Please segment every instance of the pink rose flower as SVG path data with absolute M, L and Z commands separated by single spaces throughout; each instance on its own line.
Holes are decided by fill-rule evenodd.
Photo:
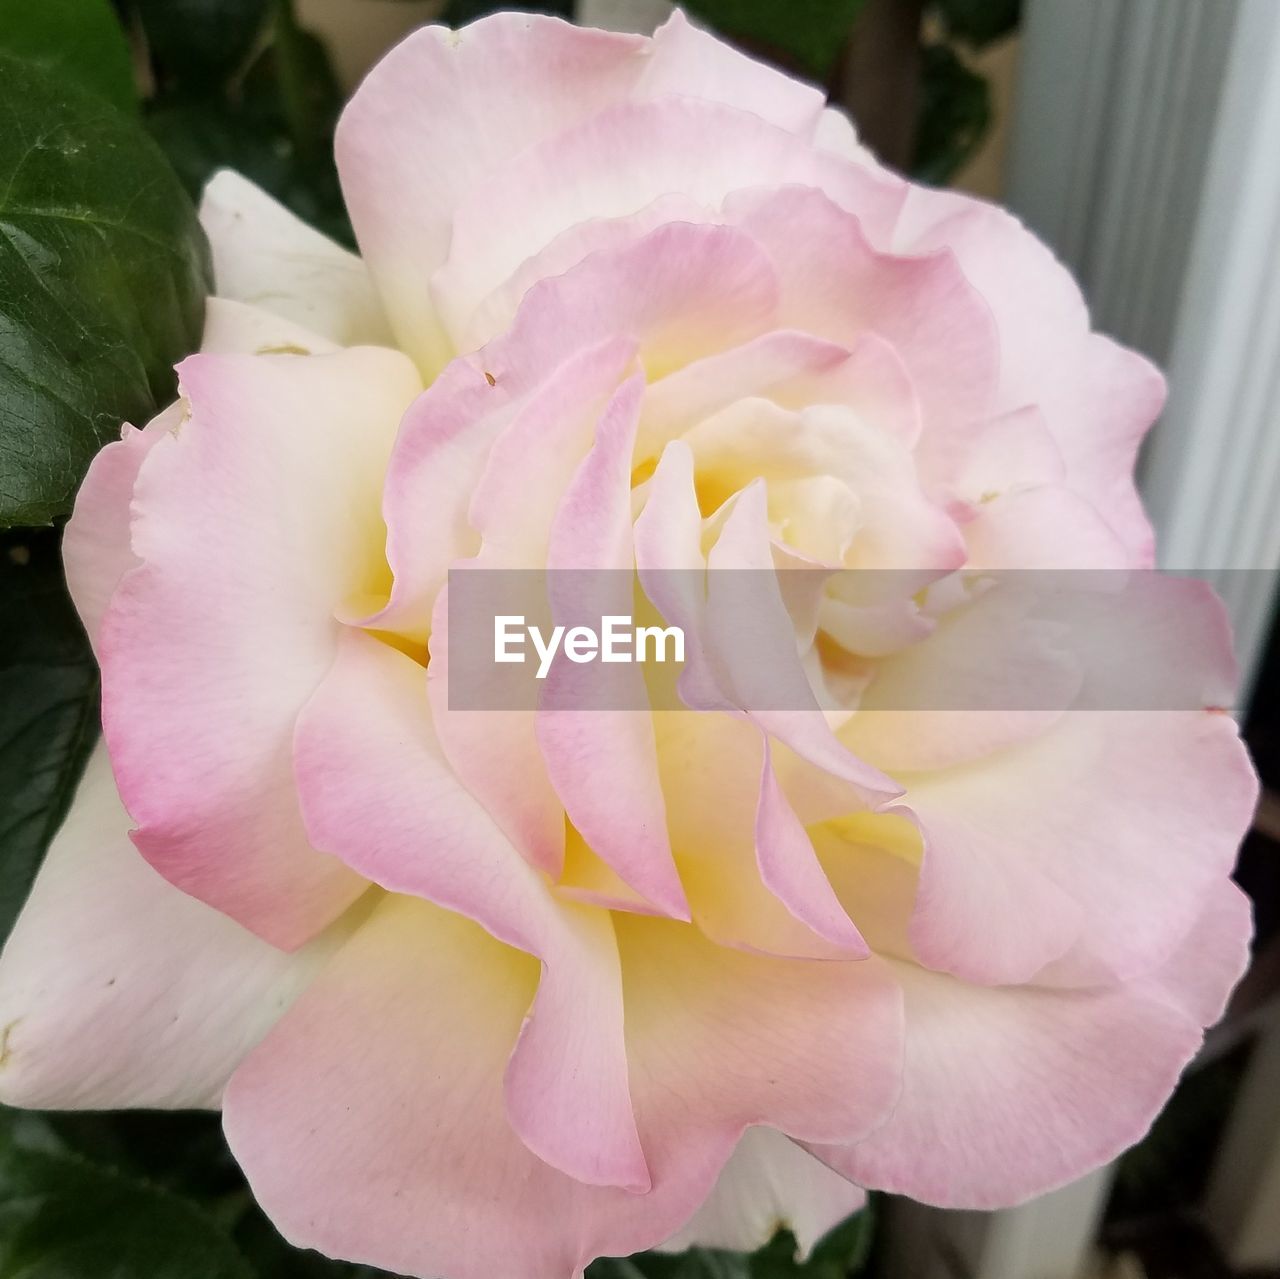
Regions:
M 1006 631 L 969 587 L 980 570 L 1149 567 L 1153 541 L 1131 480 L 1136 447 L 1162 404 L 1162 379 L 1143 359 L 1090 332 L 1082 297 L 1051 255 L 1011 217 L 978 201 L 913 186 L 877 167 L 817 91 L 748 60 L 676 16 L 651 41 L 503 14 L 461 31 L 420 30 L 372 72 L 341 120 L 337 156 L 363 259 L 346 254 L 231 173 L 213 180 L 203 210 L 217 271 L 204 350 L 181 364 L 179 403 L 97 456 L 66 532 L 67 578 L 102 665 L 104 736 L 0 964 L 3 1100 L 34 1107 L 222 1106 L 228 1140 L 265 1210 L 293 1243 L 423 1277 L 571 1279 L 595 1256 L 699 1242 L 747 1249 L 786 1220 L 806 1247 L 875 1187 L 949 1206 L 1007 1206 L 1084 1173 L 1142 1136 L 1246 964 L 1250 912 L 1228 877 L 1256 787 L 1230 718 L 1231 655 L 1217 604 L 1191 589 L 1160 636 L 1200 673 L 1202 708 L 1071 712 L 901 709 L 893 691 L 964 683 Z M 690 636 L 684 711 L 459 710 L 448 694 L 450 568 L 636 570 L 654 606 Z M 749 619 L 770 680 L 814 698 L 772 710 L 754 702 L 718 569 L 896 569 L 785 609 L 777 591 Z M 1063 672 L 1035 666 L 1037 690 Z

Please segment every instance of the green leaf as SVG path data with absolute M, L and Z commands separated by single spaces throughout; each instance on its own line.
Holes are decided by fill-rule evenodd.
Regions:
M 45 523 L 68 512 L 75 490 L 97 447 L 117 436 L 123 420 L 141 425 L 174 395 L 173 363 L 198 345 L 209 278 L 207 246 L 190 200 L 162 154 L 139 125 L 118 112 L 104 111 L 98 97 L 60 82 L 37 68 L 8 57 L 0 59 L 0 526 Z
M 273 39 L 253 61 L 232 95 L 218 93 L 161 95 L 147 115 L 147 126 L 170 160 L 189 193 L 196 199 L 213 172 L 222 167 L 234 168 L 274 196 L 310 225 L 352 247 L 355 241 L 342 197 L 333 157 L 332 136 L 343 97 L 323 43 L 295 23 L 291 5 L 277 0 Z
M 258 1206 L 251 1201 L 235 1230 L 234 1238 L 237 1245 L 263 1279 L 400 1279 L 395 1275 L 373 1267 L 331 1260 L 314 1251 L 293 1247 L 282 1238 Z
M 201 91 L 224 84 L 233 73 L 242 68 L 268 17 L 268 0 L 132 0 L 148 42 L 158 81 L 164 86 L 177 85 L 188 91 Z
M 62 580 L 57 536 L 49 530 L 25 534 L 0 534 L 0 611 L 5 619 L 0 631 L 0 943 L 7 937 L 22 906 L 49 841 L 60 824 L 98 727 L 98 675 L 89 647 Z
M 776 61 L 785 62 L 807 75 L 822 81 L 831 72 L 848 39 L 855 20 L 866 0 L 790 0 L 786 4 L 773 0 L 689 0 L 685 7 L 725 35 Z
M 489 13 L 505 10 L 514 10 L 538 12 L 572 19 L 575 5 L 572 0 L 493 0 L 449 0 L 442 13 L 441 20 L 448 25 L 456 27 L 461 26 Z
M 276 19 L 269 61 L 276 80 L 282 113 L 297 151 L 304 163 L 313 165 L 328 152 L 342 101 L 342 94 L 323 42 L 298 25 L 291 0 L 276 0 Z
M 991 123 L 992 111 L 989 85 L 985 79 L 967 66 L 949 45 L 934 44 L 923 48 L 920 112 L 911 175 L 924 182 L 940 185 L 948 181 L 976 152 L 983 142 Z
M 622 1259 L 601 1259 L 588 1268 L 587 1279 L 847 1279 L 861 1270 L 867 1259 L 875 1221 L 870 1206 L 836 1226 L 816 1244 L 807 1260 L 798 1261 L 795 1237 L 786 1230 L 779 1231 L 769 1243 L 752 1254 L 696 1247 L 679 1254 L 649 1252 Z
M 858 1272 L 866 1263 L 873 1235 L 874 1221 L 873 1211 L 869 1202 L 868 1207 L 854 1214 L 835 1227 L 816 1243 L 808 1259 L 802 1263 L 796 1259 L 797 1246 L 794 1237 L 787 1231 L 780 1231 L 771 1243 L 752 1256 L 751 1279 L 843 1279 Z
M 227 1236 L 203 1212 L 177 1195 L 93 1164 L 58 1148 L 36 1129 L 32 1118 L 5 1111 L 0 1122 L 0 1274 L 31 1279 L 255 1279 Z
M 0 0 L 0 51 L 36 63 L 60 78 L 72 80 L 104 97 L 125 111 L 136 109 L 136 94 L 130 50 L 109 0 Z
M 602 1258 L 589 1266 L 586 1273 L 588 1279 L 647 1279 L 645 1273 L 632 1260 L 625 1258 Z
M 678 1254 L 644 1253 L 625 1259 L 605 1259 L 595 1262 L 587 1271 L 587 1279 L 751 1279 L 750 1255 L 718 1250 L 694 1248 Z
M 1018 26 L 1021 16 L 1021 0 L 936 0 L 937 9 L 950 35 L 978 46 L 988 44 L 1009 34 Z
M 147 126 L 194 199 L 218 168 L 231 167 L 273 195 L 309 224 L 353 248 L 355 239 L 344 206 L 330 147 L 326 147 L 323 156 L 310 161 L 300 156 L 285 120 L 273 85 L 266 83 L 269 73 L 266 68 L 250 77 L 243 97 L 234 104 L 217 98 L 172 101 L 153 109 L 146 118 Z

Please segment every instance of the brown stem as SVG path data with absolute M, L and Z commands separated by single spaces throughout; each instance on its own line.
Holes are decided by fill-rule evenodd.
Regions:
M 857 19 L 843 65 L 842 83 L 834 96 L 850 110 L 862 141 L 885 163 L 897 169 L 906 169 L 911 162 L 918 111 L 920 68 L 920 33 L 926 0 L 868 0 Z

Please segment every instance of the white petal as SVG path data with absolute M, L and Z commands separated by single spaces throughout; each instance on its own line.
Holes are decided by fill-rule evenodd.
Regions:
M 129 817 L 120 804 L 105 749 L 100 743 L 90 760 L 67 819 L 52 844 L 29 899 L 0 958 L 0 1097 L 6 1104 L 45 1108 L 189 1107 L 218 1105 L 225 1080 L 304 988 L 346 929 L 341 924 L 303 950 L 290 954 L 271 947 L 229 919 L 171 886 L 145 862 L 128 839 Z
M 687 1225 L 662 1246 L 664 1251 L 678 1251 L 695 1246 L 752 1251 L 767 1244 L 779 1229 L 788 1228 L 796 1238 L 802 1258 L 834 1226 L 866 1203 L 866 1191 L 833 1171 L 775 1129 L 755 1126 L 745 1132 L 707 1200 Z
M 216 294 L 259 307 L 312 330 L 342 345 L 392 343 L 382 310 L 362 260 L 306 224 L 247 179 L 231 170 L 221 170 L 207 183 L 201 203 L 199 217 L 211 244 Z

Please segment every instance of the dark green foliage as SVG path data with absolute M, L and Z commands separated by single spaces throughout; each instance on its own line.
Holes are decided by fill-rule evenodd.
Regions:
M 920 112 L 912 166 L 912 176 L 931 184 L 942 185 L 956 173 L 980 147 L 991 122 L 990 87 L 985 79 L 967 66 L 950 45 L 934 44 L 923 49 Z
M 0 942 L 8 936 L 50 839 L 62 819 L 97 729 L 98 673 L 63 582 L 56 535 L 46 530 L 0 534 L 0 603 L 5 615 L 0 631 Z
M 1021 17 L 1021 0 L 935 0 L 936 7 L 950 35 L 976 46 L 988 44 L 1009 34 L 1016 29 Z
M 91 1162 L 67 1147 L 39 1118 L 0 1111 L 0 1273 L 31 1279 L 254 1279 L 253 1272 L 212 1217 L 193 1203 L 159 1186 Z
M 71 498 L 94 452 L 118 433 L 123 420 L 143 423 L 174 394 L 173 364 L 198 344 L 208 283 L 207 250 L 192 205 L 159 151 L 133 119 L 104 105 L 98 97 L 15 58 L 0 58 L 0 526 L 44 523 L 69 511 Z
M 53 74 L 58 80 L 69 80 L 91 90 L 123 110 L 135 111 L 137 98 L 129 49 L 109 0 L 0 0 L 0 51 L 25 60 Z
M 153 68 L 161 92 L 178 90 L 193 94 L 220 90 L 231 75 L 242 69 L 269 16 L 270 0 L 132 0 L 132 7 L 145 34 Z
M 781 1231 L 766 1245 L 750 1255 L 700 1247 L 673 1255 L 657 1253 L 643 1254 L 625 1259 L 605 1259 L 597 1262 L 587 1270 L 587 1279 L 846 1279 L 859 1273 L 866 1263 L 873 1232 L 874 1214 L 870 1206 L 834 1228 L 818 1242 L 806 1262 L 796 1260 L 796 1241 L 788 1231 Z
M 784 5 L 772 0 L 691 0 L 686 7 L 720 32 L 819 81 L 825 80 L 832 70 L 849 37 L 858 14 L 866 0 L 792 0 Z

